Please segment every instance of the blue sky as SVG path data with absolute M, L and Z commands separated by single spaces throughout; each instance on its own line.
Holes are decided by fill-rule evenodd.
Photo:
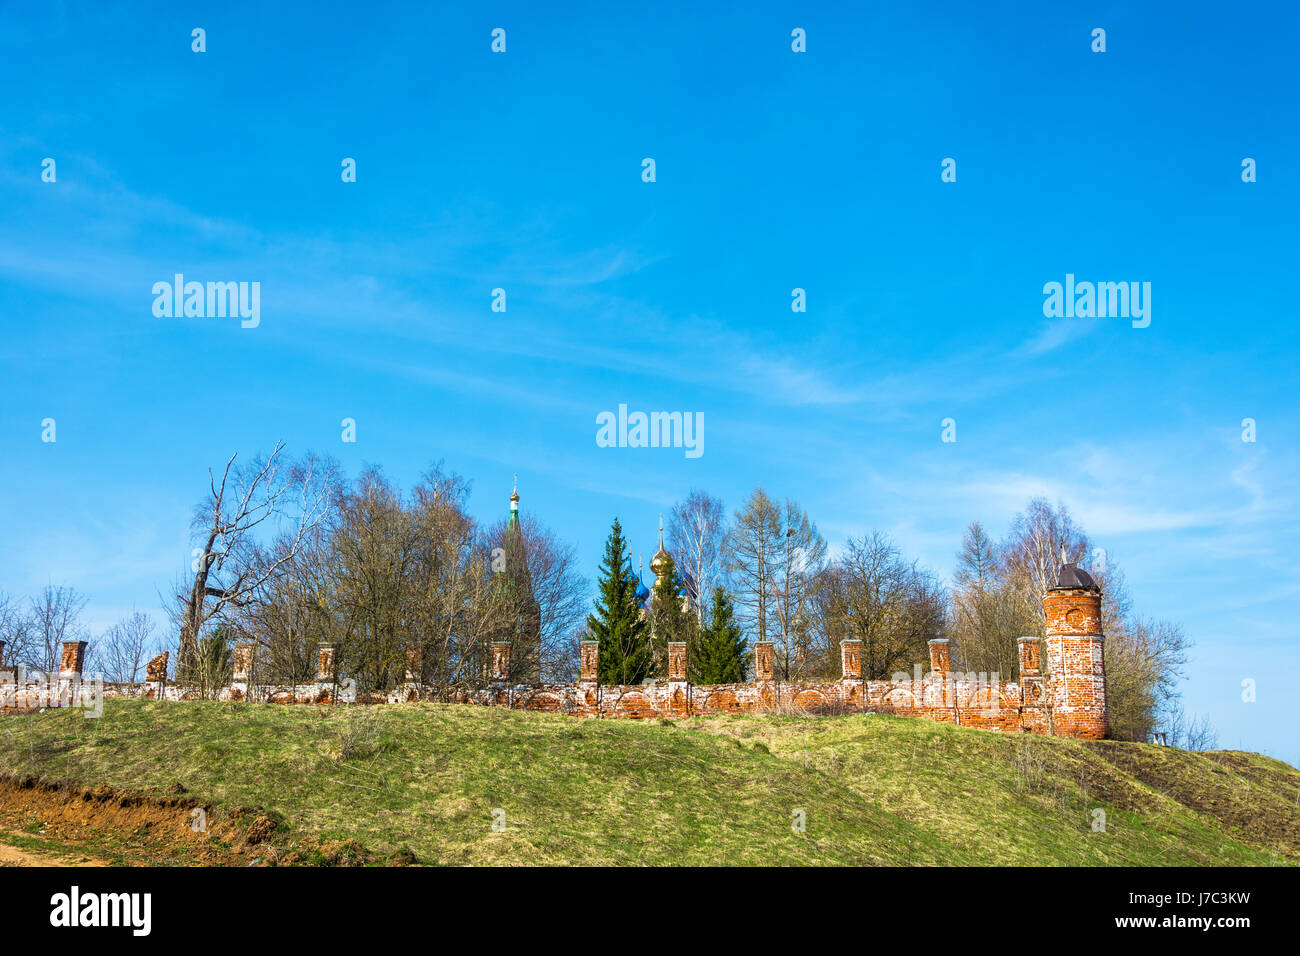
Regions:
M 695 4 L 574 6 L 563 16 L 528 5 L 219 5 L 10 5 L 0 30 L 0 457 L 0 591 L 27 595 L 52 580 L 87 592 L 92 631 L 135 607 L 151 610 L 189 562 L 188 518 L 212 466 L 286 442 L 337 456 L 352 474 L 369 461 L 406 486 L 438 459 L 475 481 L 471 508 L 486 520 L 501 515 L 516 471 L 523 505 L 573 542 L 592 578 L 611 518 L 619 515 L 638 549 L 652 552 L 658 513 L 698 486 L 735 508 L 755 483 L 804 503 L 832 545 L 877 528 L 945 578 L 971 518 L 998 536 L 1031 495 L 1060 499 L 1126 574 L 1140 610 L 1179 621 L 1196 644 L 1184 694 L 1189 711 L 1209 714 L 1224 744 L 1300 761 L 1291 705 L 1300 682 L 1296 304 L 1300 162 L 1294 41 L 1300 17 L 1290 4 L 1232 4 L 1215 13 L 1178 4 L 928 4 L 921 10 L 744 3 L 706 13 Z M 191 279 L 261 282 L 261 325 L 247 330 L 231 319 L 154 317 L 151 286 L 179 271 Z M 1042 287 L 1065 278 L 1152 283 L 1151 327 L 1135 330 L 1126 319 L 1045 319 Z M 705 450 L 597 448 L 595 416 L 618 408 L 703 412 Z M 357 159 L 357 183 L 340 182 L 342 158 Z M 807 289 L 807 313 L 790 311 L 792 288 Z M 340 442 L 342 418 L 357 420 L 357 443 Z M 1258 182 L 1241 182 L 1242 158 L 1258 161 Z M 507 53 L 489 51 L 494 27 L 507 30 Z M 807 53 L 790 51 L 792 28 L 807 30 Z M 944 157 L 957 160 L 957 182 L 939 182 Z M 191 52 L 192 28 L 207 30 L 207 53 Z M 1090 51 L 1092 28 L 1107 30 L 1107 52 Z M 656 159 L 657 182 L 641 182 L 642 158 Z M 40 441 L 44 418 L 57 420 L 57 443 Z M 1257 681 L 1257 703 L 1240 701 L 1244 678 Z M 1257 420 L 1258 441 L 1240 441 L 1245 417 Z M 490 310 L 495 287 L 507 289 L 507 312 Z M 959 440 L 942 443 L 940 420 L 951 417 Z M 57 181 L 41 182 L 43 158 L 56 159 Z

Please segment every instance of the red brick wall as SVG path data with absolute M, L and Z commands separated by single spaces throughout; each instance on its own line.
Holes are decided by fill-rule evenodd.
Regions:
M 651 685 L 602 686 L 596 681 L 598 646 L 594 641 L 581 644 L 581 680 L 575 685 L 510 686 L 510 643 L 493 643 L 493 686 L 459 696 L 460 702 L 604 718 L 686 717 L 725 713 L 779 712 L 817 714 L 872 712 L 912 716 L 990 730 L 1102 738 L 1106 732 L 1105 683 L 1100 593 L 1084 589 L 1053 589 L 1045 599 L 1047 676 L 1041 672 L 1036 638 L 1020 641 L 1021 681 L 950 671 L 949 644 L 941 638 L 930 642 L 931 672 L 924 676 L 918 664 L 910 678 L 903 673 L 888 681 L 864 681 L 861 677 L 861 641 L 841 641 L 842 680 L 821 682 L 779 682 L 774 677 L 774 646 L 769 642 L 754 643 L 755 682 L 723 685 L 692 685 L 687 679 L 687 646 L 669 644 L 669 682 Z M 241 643 L 235 649 L 236 681 L 221 694 L 229 700 L 253 699 L 281 703 L 361 703 L 354 681 L 324 682 L 334 671 L 333 647 L 321 646 L 318 683 L 289 688 L 248 684 L 254 646 Z M 59 691 L 70 681 L 23 680 L 17 668 L 0 669 L 0 709 L 34 707 L 46 683 Z M 193 695 L 193 688 L 156 684 L 103 685 L 104 696 L 162 696 L 179 701 Z M 416 649 L 410 661 L 412 680 L 388 695 L 370 695 L 365 703 L 422 699 L 430 689 L 418 682 L 421 656 Z M 86 647 L 85 642 L 65 644 L 62 663 L 65 670 L 80 669 Z
M 685 680 L 685 646 L 670 644 L 669 683 L 633 686 L 600 686 L 596 681 L 596 644 L 582 645 L 582 680 L 577 686 L 528 687 L 466 695 L 465 701 L 565 713 L 589 717 L 641 719 L 730 713 L 779 712 L 819 714 L 873 712 L 912 716 L 990 730 L 1102 738 L 1106 731 L 1105 694 L 1099 592 L 1082 589 L 1061 589 L 1050 592 L 1045 600 L 1048 677 L 1043 677 L 1037 638 L 1020 641 L 1021 680 L 1016 682 L 951 671 L 949 644 L 944 638 L 930 641 L 931 673 L 922 677 L 919 665 L 910 679 L 864 682 L 861 678 L 861 642 L 852 639 L 841 642 L 843 679 L 832 682 L 778 682 L 774 676 L 774 648 L 770 642 L 754 642 L 754 683 L 723 685 L 693 685 Z

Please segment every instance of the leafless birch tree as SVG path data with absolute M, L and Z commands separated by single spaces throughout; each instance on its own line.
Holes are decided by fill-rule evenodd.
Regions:
M 697 620 L 702 626 L 706 613 L 709 598 L 723 574 L 724 544 L 727 532 L 725 512 L 721 501 L 704 491 L 692 490 L 685 499 L 673 506 L 669 522 L 669 548 L 673 555 L 679 572 L 690 578 L 695 591 L 695 609 Z
M 80 623 L 80 616 L 89 600 L 72 587 L 47 585 L 38 596 L 30 600 L 30 613 L 28 626 L 30 630 L 30 648 L 27 662 L 47 673 L 56 673 L 59 668 L 63 642 L 87 639 Z
M 753 491 L 736 515 L 726 539 L 725 566 L 735 589 L 735 600 L 741 619 L 757 641 L 768 641 L 768 615 L 772 592 L 772 583 L 777 577 L 777 564 L 781 559 L 784 531 L 779 508 L 760 485 Z
M 199 633 L 208 621 L 219 616 L 228 608 L 243 605 L 256 590 L 276 577 L 298 552 L 302 543 L 323 518 L 329 501 L 331 470 L 326 464 L 310 456 L 301 463 L 291 463 L 283 453 L 284 444 L 278 441 L 268 456 L 256 458 L 246 466 L 235 468 L 236 454 L 229 457 L 219 483 L 210 470 L 210 496 L 195 510 L 194 529 L 202 542 L 194 563 L 195 578 L 188 594 L 176 596 L 180 607 L 180 643 L 176 679 L 183 681 L 196 679 Z M 278 530 L 282 545 L 269 561 L 259 561 L 258 533 L 273 537 Z
M 783 529 L 776 537 L 777 552 L 773 576 L 770 582 L 771 596 L 770 605 L 774 612 L 780 631 L 781 652 L 776 663 L 787 680 L 804 672 L 810 665 L 812 631 L 811 600 L 815 583 L 825 564 L 827 545 L 807 513 L 792 499 L 786 498 L 781 516 Z
M 99 639 L 97 649 L 93 644 L 91 649 L 96 652 L 95 660 L 107 680 L 128 683 L 143 679 L 145 661 L 153 647 L 155 626 L 153 620 L 145 613 L 137 611 L 110 626 Z

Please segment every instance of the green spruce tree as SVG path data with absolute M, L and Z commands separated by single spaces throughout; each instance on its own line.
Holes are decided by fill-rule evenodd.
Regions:
M 714 592 L 709 620 L 698 641 L 696 652 L 691 657 L 691 678 L 694 683 L 707 684 L 740 683 L 746 679 L 748 649 L 747 641 L 735 619 L 733 602 L 722 587 L 717 587 Z
M 600 684 L 611 685 L 638 684 L 651 674 L 653 663 L 647 624 L 642 618 L 636 597 L 637 581 L 631 569 L 630 557 L 619 521 L 615 518 L 606 546 L 600 572 L 599 591 L 594 613 L 587 618 L 587 627 L 592 639 L 599 643 L 597 673 Z

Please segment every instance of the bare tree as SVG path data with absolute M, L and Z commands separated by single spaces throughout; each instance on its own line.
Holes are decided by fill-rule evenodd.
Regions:
M 328 464 L 310 456 L 299 465 L 285 460 L 282 441 L 277 443 L 269 455 L 253 460 L 247 467 L 235 468 L 236 454 L 227 461 L 219 485 L 210 470 L 210 497 L 197 508 L 193 526 L 203 542 L 195 562 L 195 578 L 188 594 L 176 596 L 180 606 L 180 645 L 177 669 L 177 680 L 195 680 L 199 637 L 204 625 L 227 609 L 245 603 L 255 591 L 279 575 L 324 516 L 331 488 L 333 468 Z M 267 521 L 266 532 L 280 531 L 282 545 L 264 562 L 255 536 Z
M 796 501 L 786 498 L 782 515 L 782 527 L 774 542 L 776 549 L 773 575 L 770 582 L 770 604 L 780 628 L 781 650 L 778 662 L 787 681 L 808 666 L 811 640 L 811 617 L 810 608 L 813 585 L 824 567 L 827 547 L 816 526 Z
M 79 621 L 80 616 L 89 600 L 72 587 L 47 585 L 38 597 L 30 599 L 29 627 L 31 632 L 29 658 L 27 662 L 47 673 L 57 672 L 60 662 L 62 643 L 86 639 Z
M 685 499 L 674 505 L 670 513 L 669 528 L 669 546 L 679 571 L 689 579 L 693 588 L 697 621 L 702 624 L 706 613 L 708 600 L 723 573 L 724 545 L 727 531 L 724 507 L 720 500 L 701 490 L 692 490 Z
M 1187 750 L 1200 752 L 1217 749 L 1219 745 L 1217 733 L 1209 721 L 1208 715 L 1188 716 L 1179 701 L 1175 700 L 1161 714 L 1158 726 L 1159 731 L 1167 745 Z
M 478 527 L 465 509 L 469 483 L 457 475 L 435 466 L 414 491 L 415 505 L 413 514 L 419 545 L 428 549 L 417 563 L 416 618 L 417 646 L 424 678 L 445 695 L 462 688 L 481 685 L 490 672 L 492 634 L 501 634 L 508 622 L 520 620 L 520 603 L 496 599 L 493 575 Z M 529 606 L 530 628 L 536 624 Z
M 1186 665 L 1190 644 L 1180 628 L 1168 621 L 1146 620 L 1126 613 L 1105 625 L 1104 649 L 1108 718 L 1111 738 L 1144 741 L 1155 728 L 1168 721 L 1168 715 L 1181 715 L 1178 686 Z M 1121 597 L 1123 586 L 1113 565 L 1107 572 L 1106 592 Z
M 941 632 L 944 625 L 944 596 L 933 576 L 905 560 L 888 538 L 877 532 L 857 540 L 849 539 L 844 552 L 819 578 L 814 602 L 828 666 L 836 660 L 838 638 L 851 636 L 862 641 L 863 676 L 868 679 L 884 679 L 927 658 L 927 641 Z
M 1018 588 L 1007 573 L 1007 566 L 998 547 L 991 541 L 977 520 L 967 527 L 958 556 L 951 602 L 951 631 L 955 640 L 954 655 L 967 670 L 999 674 L 1010 680 L 1018 675 L 1019 660 L 1018 637 L 1039 631 L 1039 620 L 1029 586 Z
M 232 636 L 257 645 L 259 672 L 265 680 L 290 686 L 312 681 L 316 674 L 316 657 L 321 642 L 343 643 L 340 616 L 332 605 L 328 535 L 324 527 L 318 526 L 300 543 L 293 557 L 282 565 L 281 572 L 225 617 Z M 281 539 L 266 547 L 271 551 L 292 547 L 292 541 Z M 260 563 L 269 564 L 276 558 L 268 554 L 258 559 Z
M 442 697 L 487 681 L 490 661 L 489 641 L 506 629 L 516 606 L 493 587 L 487 540 L 464 509 L 469 483 L 437 466 L 427 473 L 408 500 L 374 468 L 340 492 L 326 545 L 318 560 L 326 570 L 317 604 L 322 615 L 332 616 L 339 661 L 358 681 L 363 691 L 392 688 L 403 681 L 407 670 Z
M 358 680 L 363 691 L 391 688 L 402 681 L 407 662 L 407 650 L 416 647 L 424 636 L 418 633 L 420 611 L 414 604 L 414 591 L 425 573 L 421 569 L 422 560 L 428 568 L 431 555 L 445 552 L 445 540 L 426 548 L 419 531 L 398 490 L 375 468 L 363 473 L 339 495 L 338 510 L 325 559 L 331 572 L 324 598 L 338 616 L 347 637 L 337 653 L 341 665 Z M 418 669 L 425 670 L 429 649 L 427 640 L 416 653 L 424 656 Z M 434 671 L 442 664 L 433 662 Z
M 581 642 L 593 639 L 583 620 L 573 627 L 559 642 L 555 655 L 551 658 L 548 679 L 558 683 L 573 683 L 579 679 L 581 654 L 580 648 Z
M 985 591 L 995 586 L 999 577 L 998 571 L 999 559 L 997 547 L 988 536 L 979 521 L 971 521 L 963 535 L 962 546 L 958 556 L 958 566 L 954 577 L 957 584 L 963 588 L 971 587 L 979 591 Z
M 5 645 L 0 651 L 0 664 L 19 663 L 27 665 L 34 663 L 35 642 L 31 616 L 10 596 L 0 594 L 0 641 Z
M 1054 508 L 1045 498 L 1034 498 L 1015 519 L 1001 550 L 1007 573 L 1025 592 L 1027 601 L 1035 608 L 1038 621 L 1043 622 L 1042 599 L 1049 588 L 1053 586 L 1064 555 L 1067 561 L 1076 562 L 1088 551 L 1089 542 L 1085 533 L 1077 527 L 1064 504 L 1060 503 Z
M 742 622 L 747 625 L 757 641 L 768 641 L 768 614 L 773 582 L 777 576 L 777 564 L 782 558 L 784 531 L 780 510 L 761 486 L 754 489 L 742 508 L 736 514 L 725 543 L 725 567 L 734 584 L 736 601 Z
M 96 651 L 98 668 L 102 670 L 106 679 L 113 682 L 133 683 L 142 678 L 146 656 L 153 647 L 155 626 L 154 621 L 145 613 L 137 611 L 115 623 L 98 639 Z

